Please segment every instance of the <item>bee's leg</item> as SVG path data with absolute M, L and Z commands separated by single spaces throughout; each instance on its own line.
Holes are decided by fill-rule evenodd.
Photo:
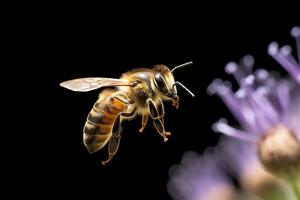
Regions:
M 109 156 L 107 160 L 103 161 L 102 162 L 103 166 L 104 165 L 110 162 L 113 157 L 116 153 L 119 147 L 120 142 L 121 138 L 121 133 L 122 129 L 121 125 L 122 121 L 122 118 L 131 117 L 136 113 L 137 108 L 135 108 L 130 112 L 126 113 L 122 113 L 122 114 L 118 116 L 114 124 L 112 131 L 112 135 L 110 140 L 109 141 L 108 148 Z
M 179 96 L 176 95 L 171 101 L 173 106 L 177 109 L 179 108 Z
M 170 132 L 166 132 L 164 128 L 163 121 L 162 119 L 154 119 L 153 122 L 154 125 L 159 134 L 163 137 L 165 143 L 166 142 L 168 141 L 168 136 L 172 135 L 171 134 Z
M 121 136 L 121 135 L 117 136 L 112 136 L 112 138 L 110 139 L 108 147 L 109 151 L 109 156 L 107 160 L 102 161 L 102 165 L 105 165 L 111 161 L 113 157 L 116 153 L 119 147 Z
M 159 102 L 157 106 L 158 112 L 160 118 L 163 118 L 165 114 L 164 105 L 161 99 L 159 99 Z
M 121 132 L 122 130 L 120 117 L 119 115 L 115 122 L 113 127 L 111 139 L 109 140 L 108 149 L 109 156 L 107 160 L 103 161 L 102 162 L 103 166 L 104 165 L 110 162 L 113 157 L 116 153 L 119 147 L 120 142 L 121 138 Z
M 159 118 L 159 120 L 160 118 L 163 125 L 164 128 L 164 116 L 165 114 L 164 105 L 161 99 L 159 99 L 159 104 L 158 102 L 157 107 Z M 171 133 L 167 132 L 169 136 Z
M 138 108 L 134 108 L 131 112 L 126 113 L 121 113 L 117 118 L 114 123 L 112 131 L 112 135 L 109 141 L 108 146 L 108 150 L 109 156 L 107 160 L 101 162 L 104 165 L 108 163 L 109 163 L 118 150 L 121 138 L 121 133 L 122 129 L 121 124 L 123 118 L 130 117 L 134 115 L 137 109 Z M 127 105 L 135 103 L 133 101 L 129 99 L 126 95 L 118 93 L 113 99 L 114 105 L 125 109 L 125 110 L 128 108 Z
M 171 135 L 171 133 L 170 132 L 166 132 L 164 126 L 164 122 L 163 118 L 164 114 L 164 110 L 162 100 L 159 104 L 157 109 L 157 107 L 153 101 L 152 99 L 147 99 L 148 106 L 150 115 L 151 119 L 152 117 L 153 123 L 158 133 L 163 137 L 165 143 L 168 139 L 167 136 Z
M 142 126 L 139 131 L 141 133 L 142 133 L 148 122 L 148 120 L 149 114 L 143 114 L 142 117 Z

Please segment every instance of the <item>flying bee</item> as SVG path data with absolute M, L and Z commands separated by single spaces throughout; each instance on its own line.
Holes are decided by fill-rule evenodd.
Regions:
M 187 91 L 194 98 L 194 94 L 181 83 L 174 80 L 173 72 L 177 69 L 191 65 L 193 62 L 189 62 L 175 67 L 171 71 L 166 65 L 156 65 L 151 69 L 142 68 L 134 69 L 125 73 L 118 79 L 97 77 L 73 79 L 59 84 L 63 87 L 76 92 L 86 92 L 101 88 L 106 88 L 100 92 L 99 97 L 89 114 L 83 130 L 83 141 L 89 153 L 93 153 L 103 148 L 108 142 L 108 159 L 102 162 L 103 165 L 111 161 L 118 149 L 121 137 L 122 128 L 121 123 L 125 120 L 130 120 L 134 118 L 138 115 L 142 116 L 140 132 L 142 133 L 147 124 L 149 115 L 157 131 L 163 138 L 165 143 L 172 133 L 165 131 L 164 123 L 164 115 L 165 113 L 163 101 L 171 101 L 173 106 L 179 109 L 179 99 L 176 86 L 178 85 Z

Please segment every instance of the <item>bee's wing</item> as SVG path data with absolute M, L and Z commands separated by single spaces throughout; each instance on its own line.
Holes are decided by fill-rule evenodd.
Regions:
M 102 87 L 119 86 L 132 86 L 132 83 L 126 80 L 121 79 L 105 78 L 89 77 L 91 78 L 83 78 L 75 79 L 67 81 L 60 83 L 60 87 L 61 86 L 70 90 L 78 92 L 87 92 L 93 90 L 98 89 Z

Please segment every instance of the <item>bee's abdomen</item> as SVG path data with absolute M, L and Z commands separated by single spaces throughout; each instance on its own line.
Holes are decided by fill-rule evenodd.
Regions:
M 105 98 L 100 98 L 94 105 L 88 116 L 83 130 L 84 134 L 84 143 L 90 153 L 94 153 L 104 147 L 109 140 L 112 134 L 113 125 L 120 113 L 124 111 L 126 107 L 122 102 L 112 96 L 108 96 Z

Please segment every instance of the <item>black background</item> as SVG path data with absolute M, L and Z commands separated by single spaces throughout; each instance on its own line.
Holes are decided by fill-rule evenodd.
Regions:
M 216 145 L 219 136 L 211 131 L 211 124 L 221 117 L 227 117 L 234 123 L 225 107 L 217 97 L 211 97 L 206 94 L 206 87 L 215 78 L 232 79 L 223 72 L 223 67 L 228 61 L 237 60 L 248 53 L 254 55 L 259 67 L 265 67 L 269 69 L 279 69 L 278 64 L 267 55 L 267 44 L 276 39 L 282 44 L 295 44 L 290 35 L 290 29 L 300 21 L 296 13 L 290 12 L 286 14 L 279 12 L 268 14 L 264 12 L 258 14 L 255 9 L 248 12 L 241 10 L 223 10 L 222 14 L 215 10 L 192 5 L 178 9 L 167 7 L 155 7 L 151 9 L 145 5 L 138 9 L 123 9 L 121 5 L 117 7 L 82 7 L 69 5 L 65 7 L 57 7 L 46 11 L 42 9 L 33 13 L 27 13 L 29 17 L 18 17 L 20 37 L 15 37 L 20 46 L 17 50 L 22 54 L 19 58 L 22 64 L 18 69 L 22 78 L 26 80 L 18 92 L 26 104 L 25 122 L 29 134 L 19 136 L 25 139 L 22 148 L 17 146 L 11 161 L 18 157 L 18 164 L 13 167 L 18 172 L 17 184 L 22 187 L 31 186 L 24 192 L 41 197 L 66 197 L 82 195 L 86 198 L 109 199 L 170 199 L 166 189 L 169 167 L 180 162 L 182 154 L 188 150 L 202 152 L 206 147 Z M 86 93 L 75 93 L 59 87 L 59 83 L 69 79 L 93 76 L 117 78 L 124 72 L 137 67 L 150 67 L 160 63 L 171 67 L 193 60 L 194 65 L 179 71 L 175 75 L 176 79 L 181 81 L 197 95 L 194 99 L 179 88 L 181 100 L 180 110 L 175 110 L 167 101 L 165 105 L 166 114 L 165 119 L 166 129 L 173 133 L 166 144 L 149 122 L 143 134 L 139 134 L 140 118 L 124 123 L 123 137 L 117 154 L 109 165 L 103 167 L 100 161 L 107 158 L 107 148 L 90 156 L 82 143 L 82 130 L 87 116 L 98 96 L 99 90 Z

